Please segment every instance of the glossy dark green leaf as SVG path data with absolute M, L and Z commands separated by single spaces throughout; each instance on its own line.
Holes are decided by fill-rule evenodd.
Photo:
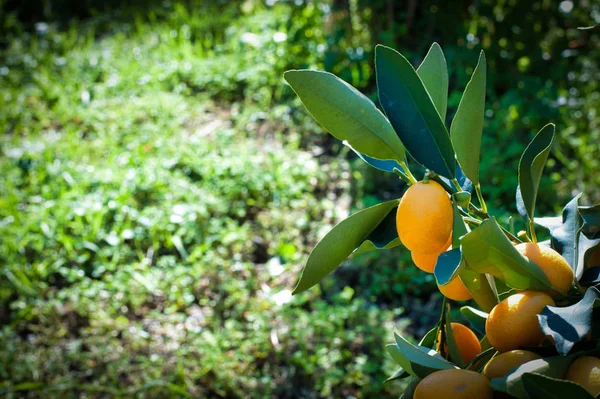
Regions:
M 489 347 L 485 349 L 483 344 L 482 347 L 482 352 L 475 357 L 466 368 L 466 369 L 478 372 L 480 372 L 491 359 L 497 352 L 494 347 Z M 484 343 L 488 341 L 484 336 Z
M 435 350 L 428 348 L 412 344 L 395 332 L 396 344 L 387 345 L 386 348 L 395 361 L 408 373 L 419 378 L 423 378 L 433 372 L 444 369 L 452 369 L 456 367 L 438 354 Z
M 563 376 L 571 362 L 573 357 L 571 354 L 567 356 L 555 356 L 531 361 L 520 366 L 513 370 L 506 376 L 502 378 L 497 378 L 491 379 L 490 383 L 494 390 L 508 393 L 520 399 L 528 399 L 527 391 L 524 389 L 522 377 L 525 373 L 538 373 L 553 378 L 560 378 Z
M 411 377 L 409 373 L 407 373 L 401 366 L 394 374 L 384 381 L 384 383 L 387 383 L 395 380 L 404 379 L 410 377 Z
M 474 308 L 470 306 L 464 306 L 459 309 L 463 315 L 468 321 L 472 328 L 480 334 L 485 335 L 485 325 L 489 314 L 478 309 Z
M 574 271 L 577 269 L 578 255 L 577 245 L 578 241 L 578 233 L 582 225 L 582 221 L 578 211 L 578 203 L 581 193 L 570 201 L 564 208 L 562 214 L 562 223 L 557 226 L 555 225 L 549 226 L 551 238 L 552 247 L 565 258 Z
M 586 267 L 595 266 L 599 265 L 587 265 L 591 256 L 595 252 L 596 248 L 600 243 L 600 238 L 591 239 L 585 236 L 580 229 L 578 240 L 578 244 L 577 248 L 578 256 L 576 275 L 578 280 L 584 272 Z
M 455 248 L 448 251 L 441 253 L 438 257 L 436 265 L 435 264 L 434 275 L 438 285 L 443 285 L 448 284 L 453 277 L 457 276 L 461 265 L 462 256 L 460 248 Z
M 585 287 L 594 286 L 600 284 L 600 265 L 597 265 L 585 270 L 582 276 L 579 281 L 579 284 Z
M 520 254 L 504 234 L 494 218 L 489 218 L 476 228 L 461 239 L 461 244 L 464 258 L 470 268 L 480 273 L 487 273 L 505 282 L 508 286 L 518 289 L 546 290 L 550 289 L 550 284 L 544 274 L 537 265 Z
M 421 380 L 420 379 L 416 377 L 412 377 L 409 382 L 407 386 L 401 396 L 400 399 L 413 399 L 414 391 L 415 391 L 417 386 Z
M 550 151 L 553 141 L 555 128 L 554 124 L 548 124 L 539 131 L 524 151 L 519 163 L 518 176 L 518 192 L 517 199 L 519 203 L 519 193 L 524 208 L 528 217 L 527 221 L 534 218 L 535 204 L 542 172 Z
M 456 178 L 462 190 L 471 193 L 473 188 L 473 184 L 465 175 L 462 169 L 458 163 L 456 163 Z M 438 176 L 448 187 L 453 187 L 453 182 L 449 179 L 443 176 Z
M 459 269 L 459 273 L 461 280 L 473 297 L 476 303 L 485 311 L 490 311 L 498 302 L 497 294 L 495 291 L 493 283 L 487 276 L 464 266 L 467 263 L 463 255 Z M 459 248 L 461 238 L 469 232 L 463 220 L 454 197 L 453 198 L 453 236 L 452 240 L 453 248 Z
M 389 249 L 402 245 L 397 233 L 396 220 L 397 206 L 388 211 L 389 212 L 371 233 L 367 236 L 359 247 L 351 254 L 356 255 L 374 250 Z
M 445 333 L 443 341 L 446 345 L 448 351 L 449 359 L 454 363 L 462 368 L 467 364 L 464 363 L 457 344 L 455 340 L 451 326 L 450 310 L 450 306 L 448 304 L 446 307 L 446 312 L 444 320 L 444 333 Z
M 448 132 L 421 80 L 408 60 L 395 50 L 378 44 L 375 51 L 375 63 L 379 100 L 394 129 L 408 151 L 415 160 L 425 167 L 441 175 L 451 179 L 455 177 L 456 163 L 454 153 Z
M 362 210 L 348 217 L 333 228 L 315 247 L 311 253 L 303 270 L 299 281 L 293 292 L 294 294 L 305 290 L 313 286 L 342 263 L 380 224 L 398 204 L 398 200 L 391 200 Z
M 423 83 L 433 102 L 443 122 L 446 119 L 448 91 L 448 71 L 445 57 L 439 44 L 434 42 L 431 46 L 426 56 L 421 64 L 417 69 L 417 73 Z
M 394 169 L 402 170 L 401 166 L 397 161 L 393 160 L 383 160 L 371 157 L 367 155 L 361 153 L 352 147 L 348 141 L 344 139 L 343 144 L 349 148 L 361 159 L 366 163 L 375 168 L 390 173 L 394 173 Z
M 355 149 L 361 153 L 382 160 L 394 160 L 402 162 L 405 158 L 405 149 L 391 125 L 385 117 L 368 98 L 351 86 L 334 75 L 326 72 L 310 70 L 292 70 L 284 73 L 284 77 L 316 121 L 335 137 L 342 141 L 346 140 Z
M 462 216 L 458 208 L 458 205 L 455 197 L 452 198 L 453 214 L 453 219 L 452 242 L 452 248 L 460 248 L 460 239 L 469 232 L 465 223 L 462 218 Z
M 457 158 L 465 174 L 475 185 L 479 184 L 479 167 L 481 144 L 485 107 L 486 75 L 486 59 L 483 51 L 481 51 L 478 62 L 469 82 L 466 87 L 450 128 L 450 134 Z
M 596 238 L 600 238 L 600 204 L 597 204 L 593 206 L 579 206 L 579 212 L 584 221 L 582 229 L 583 233 L 587 236 L 592 239 Z
M 596 302 L 600 297 L 600 293 L 595 287 L 591 287 L 586 292 L 583 298 L 578 302 L 570 306 L 562 307 L 546 306 L 537 317 L 543 332 L 553 338 L 555 346 L 559 354 L 566 355 L 573 347 L 578 342 L 592 329 L 592 312 Z
M 570 381 L 553 378 L 539 374 L 533 373 L 525 373 L 522 377 L 523 387 L 530 399 L 562 399 L 566 398 L 571 399 L 593 399 L 594 397 L 583 387 L 575 383 Z
M 437 325 L 426 333 L 423 337 L 419 343 L 419 346 L 435 349 L 435 345 L 438 337 L 439 329 Z

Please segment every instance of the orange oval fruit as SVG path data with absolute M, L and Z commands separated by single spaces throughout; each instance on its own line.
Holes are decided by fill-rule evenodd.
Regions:
M 567 262 L 560 254 L 550 247 L 531 242 L 517 244 L 515 248 L 523 255 L 538 265 L 548 279 L 551 285 L 557 289 L 560 293 L 567 294 L 573 283 L 573 271 Z
M 590 356 L 582 356 L 575 360 L 568 368 L 565 378 L 578 384 L 585 388 L 588 392 L 594 396 L 600 394 L 600 359 Z
M 416 252 L 412 251 L 411 256 L 413 261 L 418 268 L 428 273 L 433 273 L 437 262 L 437 258 L 441 254 L 437 252 L 432 253 Z M 452 235 L 451 234 L 445 246 L 446 250 L 452 249 L 451 248 Z
M 458 275 L 450 281 L 444 285 L 438 285 L 438 288 L 443 295 L 448 298 L 457 301 L 464 301 L 468 300 L 472 298 L 472 296 Z
M 489 380 L 484 376 L 473 371 L 458 369 L 451 369 L 437 371 L 427 376 L 418 384 L 413 396 L 414 399 L 429 399 L 433 398 L 438 399 L 493 399 L 493 392 Z
M 548 295 L 542 292 L 530 291 L 525 291 L 511 295 L 505 299 L 494 307 L 487 318 L 486 325 L 486 334 L 490 344 L 500 352 L 504 352 L 516 349 L 522 346 L 528 345 L 532 346 L 539 345 L 545 336 L 539 326 L 537 316 L 547 305 L 554 306 L 555 304 L 552 298 Z
M 434 181 L 414 183 L 406 192 L 399 203 L 396 218 L 396 224 L 398 235 L 401 241 L 411 252 L 426 253 L 441 253 L 445 248 L 452 231 L 453 219 L 452 205 L 448 195 L 441 185 Z
M 416 266 L 423 271 L 429 273 L 433 273 L 437 260 L 439 253 L 431 253 L 411 252 L 411 257 Z
M 534 352 L 523 350 L 511 350 L 513 351 L 506 352 L 499 355 L 490 360 L 483 369 L 483 374 L 490 379 L 495 378 L 500 378 L 505 376 L 513 369 L 523 364 L 533 360 L 541 359 L 542 357 Z
M 451 322 L 452 333 L 462 360 L 464 364 L 467 364 L 473 360 L 477 355 L 481 353 L 481 348 L 480 341 L 472 330 L 460 323 Z M 441 330 L 438 336 L 438 342 L 437 347 L 439 347 L 441 336 Z M 444 343 L 444 349 L 446 353 L 448 352 L 447 345 Z

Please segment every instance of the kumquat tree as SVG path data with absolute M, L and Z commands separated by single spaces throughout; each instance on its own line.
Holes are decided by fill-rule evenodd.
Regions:
M 600 393 L 600 320 L 596 308 L 600 303 L 600 227 L 600 205 L 588 206 L 580 203 L 581 193 L 568 203 L 559 217 L 536 217 L 535 210 L 539 184 L 554 139 L 555 127 L 552 123 L 542 127 L 522 154 L 517 171 L 516 208 L 526 229 L 516 232 L 513 220 L 501 221 L 489 213 L 484 200 L 485 182 L 480 181 L 479 167 L 483 126 L 486 83 L 486 58 L 482 51 L 449 129 L 445 126 L 448 92 L 448 74 L 445 57 L 439 45 L 434 43 L 416 71 L 404 56 L 389 47 L 376 46 L 375 61 L 378 96 L 383 113 L 364 95 L 332 74 L 313 70 L 290 70 L 283 76 L 318 123 L 374 168 L 396 175 L 407 188 L 401 197 L 356 212 L 334 227 L 312 250 L 293 293 L 310 289 L 351 255 L 402 246 L 409 250 L 415 265 L 425 273 L 432 273 L 444 298 L 438 323 L 416 345 L 395 331 L 395 342 L 386 346 L 389 353 L 400 367 L 387 381 L 408 379 L 403 398 L 491 398 L 495 395 L 523 398 L 592 398 Z M 458 306 L 467 326 L 452 319 L 452 306 Z M 414 160 L 415 167 L 411 173 L 407 156 Z M 493 148 L 483 151 L 484 156 L 493 156 Z M 540 236 L 549 236 L 548 241 L 538 241 L 537 229 Z

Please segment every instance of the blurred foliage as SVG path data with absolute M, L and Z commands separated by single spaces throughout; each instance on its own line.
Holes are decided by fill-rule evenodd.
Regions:
M 398 395 L 402 385 L 381 383 L 395 369 L 382 347 L 391 338 L 392 324 L 421 336 L 437 321 L 432 311 L 439 305 L 433 278 L 411 267 L 408 254 L 400 249 L 351 260 L 318 288 L 295 299 L 288 297 L 297 273 L 316 240 L 351 211 L 400 195 L 396 177 L 371 170 L 315 124 L 280 77 L 287 68 L 329 69 L 374 97 L 373 50 L 375 43 L 389 44 L 408 54 L 416 66 L 434 39 L 443 46 L 451 72 L 450 121 L 482 47 L 489 61 L 487 113 L 483 147 L 494 149 L 483 158 L 482 171 L 483 193 L 495 213 L 516 213 L 502 204 L 514 202 L 514 175 L 521 152 L 534 133 L 548 121 L 556 121 L 559 135 L 541 191 L 539 211 L 548 213 L 576 190 L 586 190 L 588 200 L 600 200 L 597 152 L 599 148 L 598 29 L 577 30 L 600 20 L 600 8 L 592 2 L 544 1 L 455 3 L 372 1 L 145 1 L 123 2 L 25 1 L 0 0 L 0 173 L 0 353 L 0 393 L 61 396 L 64 389 L 94 396 L 225 396 L 333 397 Z

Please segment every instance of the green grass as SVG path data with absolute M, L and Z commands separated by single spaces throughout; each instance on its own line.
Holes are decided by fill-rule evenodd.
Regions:
M 375 305 L 381 292 L 354 295 L 354 290 L 332 282 L 294 299 L 289 296 L 307 254 L 320 236 L 349 211 L 348 195 L 362 189 L 351 184 L 351 165 L 326 154 L 315 159 L 311 152 L 324 138 L 314 123 L 288 106 L 280 72 L 302 49 L 272 39 L 282 28 L 279 18 L 297 9 L 283 4 L 270 11 L 256 11 L 228 28 L 229 39 L 206 33 L 219 24 L 175 7 L 168 20 L 117 24 L 107 31 L 99 19 L 75 23 L 67 32 L 52 26 L 32 34 L 17 31 L 2 55 L 4 70 L 0 79 L 5 106 L 0 113 L 1 140 L 0 181 L 0 321 L 0 392 L 10 396 L 61 397 L 64 391 L 95 396 L 163 396 L 224 397 L 267 396 L 331 397 L 399 394 L 401 385 L 382 383 L 396 369 L 383 351 L 401 311 Z M 258 49 L 242 43 L 243 26 L 251 26 L 265 43 Z M 319 10 L 310 15 L 298 24 L 317 23 Z M 317 130 L 309 142 L 300 132 Z M 273 45 L 271 57 L 260 50 Z M 179 25 L 182 18 L 198 25 Z M 388 263 L 393 271 L 397 264 L 391 257 Z

